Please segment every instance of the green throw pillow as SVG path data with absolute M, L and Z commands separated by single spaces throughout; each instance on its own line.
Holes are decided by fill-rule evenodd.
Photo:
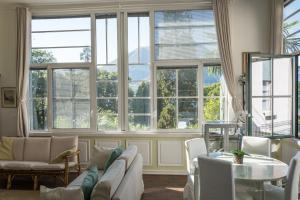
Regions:
M 81 188 L 83 192 L 85 200 L 90 200 L 90 197 L 92 192 L 95 185 L 98 181 L 98 169 L 96 165 L 88 169 L 88 172 L 82 183 Z
M 118 147 L 119 148 L 114 149 L 111 153 L 109 157 L 106 159 L 104 167 L 104 174 L 106 171 L 113 162 L 122 154 L 123 150 L 124 149 L 122 149 Z

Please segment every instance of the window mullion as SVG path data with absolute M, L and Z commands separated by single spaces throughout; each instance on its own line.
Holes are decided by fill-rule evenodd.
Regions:
M 97 56 L 97 47 L 96 28 L 96 21 L 95 14 L 92 14 L 91 17 L 91 52 L 92 50 L 91 58 L 92 64 L 90 67 L 90 73 L 89 71 L 90 77 L 90 112 L 90 129 L 94 132 L 98 131 L 97 130 L 97 105 L 96 94 L 97 90 L 96 86 L 97 74 Z
M 204 117 L 203 119 L 204 113 L 203 104 L 204 98 L 203 94 L 204 86 L 203 69 L 203 63 L 202 63 L 198 65 L 198 71 L 197 75 L 198 81 L 198 113 L 198 126 L 202 131 L 202 124 Z
M 156 82 L 155 73 L 155 69 L 154 62 L 155 64 L 154 53 L 154 12 L 153 10 L 149 12 L 149 20 L 150 40 L 150 46 L 149 44 L 150 50 L 150 84 L 149 82 L 150 90 L 149 88 L 150 96 L 150 115 L 151 113 L 150 122 L 150 129 L 157 129 L 156 122 L 156 100 L 155 95 L 156 87 L 155 80 Z
M 47 119 L 48 125 L 48 129 L 51 133 L 53 129 L 53 110 L 54 112 L 53 107 L 53 96 L 52 87 L 53 81 L 52 76 L 53 78 L 53 71 L 51 67 L 49 66 L 47 67 L 48 81 L 48 121 Z

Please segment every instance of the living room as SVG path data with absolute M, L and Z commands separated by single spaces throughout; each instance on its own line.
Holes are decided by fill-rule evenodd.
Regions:
M 126 200 L 141 199 L 220 199 L 211 193 L 223 194 L 222 199 L 269 199 L 269 191 L 278 191 L 263 189 L 268 181 L 272 181 L 272 186 L 284 190 L 284 195 L 295 194 L 297 179 L 290 185 L 293 162 L 298 166 L 297 153 L 300 149 L 298 137 L 298 55 L 300 51 L 299 37 L 300 0 L 113 0 L 0 0 L 0 85 L 1 89 L 0 112 L 0 199 L 122 199 Z M 200 161 L 204 155 L 213 161 L 229 157 L 234 180 L 231 189 L 221 188 L 219 192 L 206 193 L 203 180 L 208 179 L 207 188 L 218 188 L 218 177 L 207 177 L 199 172 L 205 168 Z M 237 178 L 234 173 L 236 168 L 253 166 L 253 170 L 265 165 L 269 167 L 266 174 L 262 169 L 251 172 L 251 177 Z M 237 164 L 234 156 L 243 154 L 244 164 Z M 230 197 L 224 197 L 230 191 L 237 194 Z M 253 175 L 262 176 L 258 184 Z M 263 179 L 262 174 L 270 175 Z

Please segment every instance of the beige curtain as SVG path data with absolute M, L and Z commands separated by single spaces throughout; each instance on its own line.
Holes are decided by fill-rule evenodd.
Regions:
M 18 104 L 17 109 L 18 113 L 17 126 L 17 132 L 18 136 L 27 137 L 27 131 L 28 121 L 26 103 L 27 90 L 29 74 L 30 54 L 30 44 L 31 14 L 28 8 L 17 8 L 17 66 L 17 80 L 18 100 Z
M 281 54 L 283 49 L 282 46 L 282 40 L 283 16 L 283 12 L 284 0 L 271 0 L 271 18 L 270 37 L 270 53 L 273 54 Z
M 228 90 L 232 98 L 232 107 L 236 116 L 243 110 L 242 105 L 240 100 L 237 96 L 237 88 L 238 84 L 236 79 L 232 62 L 231 39 L 230 33 L 229 14 L 228 8 L 230 0 L 213 0 L 213 7 L 215 18 L 216 27 L 220 54 L 224 75 Z

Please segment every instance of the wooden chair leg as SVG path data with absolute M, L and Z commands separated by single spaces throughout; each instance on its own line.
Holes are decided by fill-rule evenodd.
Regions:
M 11 188 L 12 182 L 12 175 L 9 174 L 7 178 L 7 184 L 6 188 L 9 190 Z
M 33 176 L 33 181 L 34 185 L 33 186 L 33 190 L 36 191 L 38 186 L 38 176 L 36 175 Z

